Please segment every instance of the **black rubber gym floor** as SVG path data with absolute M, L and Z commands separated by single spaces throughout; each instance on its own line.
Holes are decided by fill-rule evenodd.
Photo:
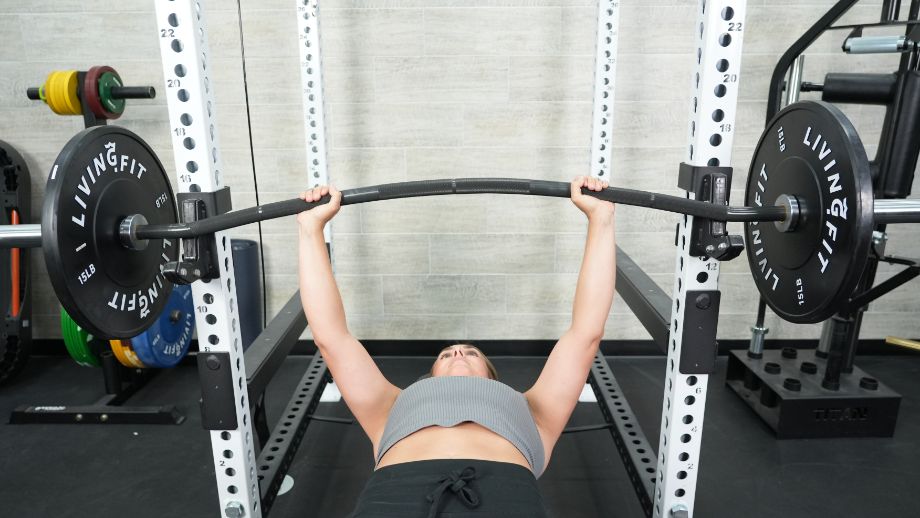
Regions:
M 860 517 L 917 516 L 920 461 L 920 357 L 860 357 L 858 364 L 904 396 L 894 439 L 810 440 L 776 441 L 754 413 L 724 386 L 725 359 L 720 357 L 719 372 L 710 380 L 695 516 L 743 518 L 839 516 Z M 84 425 L 0 425 L 0 517 L 219 517 L 208 433 L 199 427 L 197 374 L 193 366 L 182 366 L 159 376 L 131 401 L 139 405 L 177 404 L 189 418 L 180 426 Z M 372 468 L 370 445 L 358 426 L 312 422 L 290 473 L 296 481 L 291 492 L 278 497 L 270 517 L 341 517 L 347 515 Z M 607 430 L 562 436 L 540 486 L 552 516 L 634 518 L 643 516 Z M 5 423 L 11 409 L 20 404 L 88 404 L 101 396 L 101 372 L 79 367 L 65 358 L 33 358 L 15 383 L 0 389 L 0 417 Z M 664 366 L 664 358 L 610 358 L 611 366 L 652 444 L 657 444 Z M 274 420 L 309 362 L 309 357 L 290 357 L 270 386 L 267 396 L 269 421 Z M 543 358 L 496 358 L 495 363 L 504 381 L 521 390 L 537 377 Z M 393 382 L 404 387 L 430 366 L 431 358 L 377 358 L 382 369 Z M 602 423 L 596 404 L 581 403 L 573 416 L 570 426 Z M 321 403 L 317 415 L 349 416 L 343 403 Z

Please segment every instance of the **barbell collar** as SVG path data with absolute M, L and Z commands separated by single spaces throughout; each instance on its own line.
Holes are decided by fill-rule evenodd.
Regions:
M 136 233 L 138 227 L 142 225 L 147 225 L 149 221 L 141 214 L 133 214 L 123 219 L 119 226 L 118 234 L 122 245 L 129 249 L 139 251 L 147 248 L 149 241 L 138 239 Z
M 920 222 L 920 200 L 916 199 L 877 199 L 874 203 L 874 221 L 875 225 L 884 224 L 911 223 L 916 223 Z
M 779 231 L 783 232 L 790 232 L 795 230 L 801 216 L 801 207 L 797 198 L 787 194 L 782 194 L 776 200 L 775 205 L 783 208 L 787 216 L 781 221 L 775 221 L 774 224 Z
M 20 225 L 6 225 L 0 226 L 0 248 L 37 248 L 42 246 L 41 224 L 22 224 Z
M 500 178 L 461 178 L 392 183 L 351 189 L 342 191 L 342 206 L 376 201 L 415 197 L 457 194 L 506 194 L 531 195 L 570 198 L 570 184 L 566 182 Z M 739 222 L 762 221 L 780 221 L 786 218 L 786 210 L 781 207 L 730 207 L 669 195 L 630 189 L 611 187 L 598 192 L 582 189 L 582 193 L 611 202 L 660 210 L 721 221 Z M 231 212 L 192 223 L 139 226 L 136 230 L 136 239 L 173 239 L 198 237 L 265 220 L 294 215 L 322 204 L 328 203 L 330 198 L 326 196 L 320 202 L 308 203 L 300 199 L 282 201 Z

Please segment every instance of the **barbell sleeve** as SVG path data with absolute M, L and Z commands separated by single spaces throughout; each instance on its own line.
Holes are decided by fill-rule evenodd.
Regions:
M 531 195 L 570 198 L 570 184 L 566 182 L 500 178 L 462 178 L 457 179 L 429 180 L 386 184 L 350 189 L 342 191 L 342 205 L 348 205 L 401 198 L 458 194 L 508 194 Z M 783 207 L 731 207 L 669 195 L 630 189 L 611 187 L 598 192 L 582 189 L 585 194 L 616 203 L 660 210 L 721 221 L 741 222 L 758 221 L 781 221 L 788 217 Z M 329 201 L 328 195 L 318 203 L 307 203 L 300 199 L 293 199 L 230 212 L 196 222 L 165 225 L 141 225 L 136 228 L 136 239 L 142 240 L 166 238 L 192 238 L 270 219 L 294 215 Z
M 42 246 L 41 224 L 20 224 L 18 225 L 6 225 L 0 226 L 0 248 L 4 249 L 9 248 L 37 248 Z
M 916 199 L 876 199 L 874 206 L 874 224 L 920 223 L 920 200 Z

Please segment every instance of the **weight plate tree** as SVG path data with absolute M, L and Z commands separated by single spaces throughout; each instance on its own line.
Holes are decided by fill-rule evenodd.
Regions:
M 149 223 L 169 224 L 178 221 L 172 189 L 159 160 L 151 148 L 138 136 L 123 128 L 102 126 L 83 130 L 71 139 L 56 159 L 50 174 L 43 204 L 41 228 L 43 250 L 51 283 L 66 312 L 92 334 L 103 339 L 132 337 L 141 333 L 157 320 L 172 288 L 161 273 L 161 266 L 177 257 L 177 248 L 170 239 L 153 239 L 144 250 L 130 250 L 121 245 L 118 237 L 119 225 L 129 215 L 139 214 Z

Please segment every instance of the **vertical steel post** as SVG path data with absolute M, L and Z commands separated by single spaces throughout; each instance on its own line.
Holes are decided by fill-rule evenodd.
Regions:
M 156 14 L 170 126 L 179 192 L 214 192 L 222 187 L 216 107 L 211 81 L 211 57 L 208 45 L 203 0 L 156 0 Z M 206 282 L 200 281 L 192 284 L 200 351 L 229 354 L 236 419 L 235 428 L 210 431 L 214 466 L 220 505 L 218 516 L 261 517 L 260 496 L 257 479 L 252 428 L 236 298 L 230 240 L 225 231 L 213 235 L 220 270 L 218 278 Z
M 611 156 L 616 70 L 618 55 L 619 0 L 598 0 L 594 94 L 592 124 L 592 145 L 590 175 L 609 180 L 612 172 Z
M 699 466 L 708 376 L 682 374 L 679 369 L 682 351 L 683 313 L 688 303 L 687 291 L 718 289 L 719 263 L 711 259 L 704 260 L 689 254 L 693 217 L 682 217 L 678 230 L 678 244 L 673 292 L 674 297 L 663 400 L 653 517 L 692 517 Z M 733 141 L 745 19 L 745 0 L 699 0 L 694 28 L 696 46 L 694 54 L 695 69 L 691 79 L 692 97 L 690 107 L 689 140 L 686 162 L 693 165 L 727 166 L 731 164 L 731 153 Z
M 322 59 L 320 51 L 319 0 L 295 0 L 296 6 L 302 89 L 304 123 L 308 178 L 308 186 L 313 187 L 329 183 L 325 122 Z M 331 234 L 328 224 L 324 232 L 326 243 L 331 243 Z

